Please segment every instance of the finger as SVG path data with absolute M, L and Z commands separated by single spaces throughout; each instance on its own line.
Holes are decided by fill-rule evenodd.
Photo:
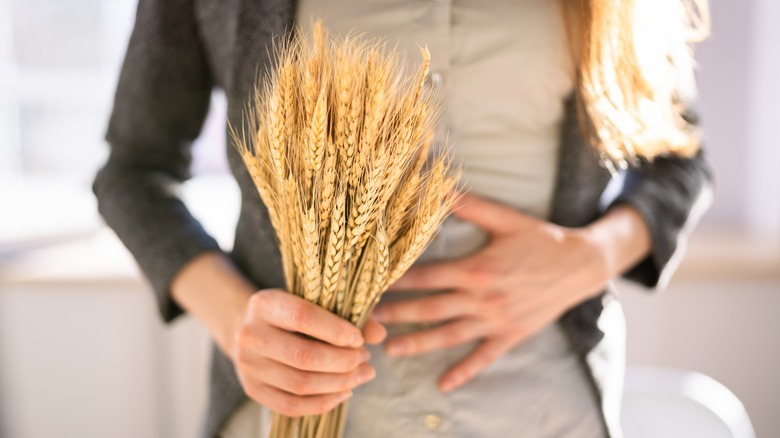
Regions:
M 408 299 L 384 303 L 380 303 L 373 312 L 375 318 L 384 323 L 425 322 L 437 322 L 472 314 L 476 311 L 477 301 L 473 296 L 457 292 L 449 292 L 413 299 Z
M 366 325 L 363 330 L 363 336 L 367 344 L 379 344 L 383 342 L 387 336 L 387 331 L 384 325 L 376 319 L 372 317 L 368 319 Z
M 269 359 L 265 359 L 250 367 L 242 367 L 243 375 L 295 395 L 312 395 L 338 393 L 350 390 L 357 386 L 367 382 L 375 377 L 375 372 L 369 363 L 364 363 L 354 370 L 346 373 L 330 373 L 308 372 L 299 370 L 282 363 Z
M 520 341 L 510 337 L 504 337 L 500 338 L 490 338 L 485 340 L 466 357 L 445 373 L 439 380 L 439 387 L 442 392 L 449 392 L 465 384 L 509 351 L 510 349 Z
M 419 290 L 448 289 L 457 287 L 461 287 L 469 283 L 468 272 L 463 265 L 463 261 L 468 259 L 454 260 L 442 262 L 435 262 L 418 265 L 413 266 L 388 288 L 390 290 L 396 291 L 401 290 Z
M 247 391 L 247 395 L 259 403 L 269 408 L 273 411 L 284 415 L 294 417 L 306 415 L 311 415 L 324 413 L 336 407 L 340 403 L 346 400 L 352 396 L 352 392 L 348 391 L 336 394 L 299 396 L 288 393 L 272 386 L 264 384 L 250 387 Z
M 458 201 L 453 208 L 453 214 L 462 219 L 474 223 L 493 235 L 502 234 L 516 230 L 519 226 L 528 225 L 537 221 L 537 219 L 519 212 L 511 208 L 495 202 L 470 194 L 464 194 Z
M 403 335 L 390 339 L 386 344 L 386 350 L 388 355 L 393 356 L 404 356 L 415 355 L 450 347 L 475 339 L 481 336 L 481 329 L 479 325 L 475 320 L 469 319 L 459 319 L 459 320 L 429 329 L 410 334 Z
M 363 336 L 359 329 L 349 322 L 317 305 L 292 294 L 278 289 L 269 289 L 253 295 L 248 312 L 253 317 L 262 319 L 272 325 L 289 331 L 302 333 L 312 337 L 334 345 L 346 347 L 360 347 L 363 343 Z
M 350 372 L 369 359 L 370 353 L 364 348 L 351 348 L 339 347 L 308 338 L 268 325 L 244 328 L 239 333 L 236 340 L 238 347 L 236 356 L 238 361 L 245 363 L 256 363 L 267 357 L 300 370 L 309 371 L 338 373 Z

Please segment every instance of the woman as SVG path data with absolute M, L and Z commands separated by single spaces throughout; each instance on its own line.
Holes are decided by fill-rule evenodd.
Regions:
M 269 408 L 290 415 L 320 413 L 352 397 L 346 436 L 528 436 L 575 437 L 618 436 L 624 324 L 620 307 L 608 290 L 610 279 L 623 274 L 650 287 L 665 283 L 680 255 L 678 248 L 708 200 L 710 178 L 692 124 L 692 80 L 683 32 L 688 16 L 676 0 L 637 3 L 608 0 L 431 1 L 287 0 L 141 0 L 107 135 L 112 154 L 93 184 L 102 215 L 132 252 L 155 289 L 163 318 L 168 322 L 185 310 L 204 323 L 214 339 L 210 401 L 203 436 L 261 436 Z M 243 200 L 233 252 L 224 255 L 170 189 L 188 177 L 189 147 L 199 132 L 213 86 L 226 90 L 229 122 L 238 126 L 257 73 L 268 66 L 271 37 L 321 14 L 334 31 L 355 29 L 397 40 L 403 52 L 418 42 L 430 46 L 433 63 L 429 86 L 441 88 L 447 108 L 440 130 L 449 130 L 469 193 L 419 263 L 393 286 L 363 333 L 330 314 L 278 289 L 283 283 L 279 254 L 267 215 L 235 149 L 228 147 L 230 167 L 240 186 Z M 612 163 L 630 163 L 616 199 L 602 199 Z

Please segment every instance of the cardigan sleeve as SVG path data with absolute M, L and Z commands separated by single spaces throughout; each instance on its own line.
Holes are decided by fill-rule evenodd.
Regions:
M 100 214 L 130 251 L 154 289 L 161 314 L 166 322 L 183 312 L 172 299 L 169 289 L 172 278 L 183 265 L 202 252 L 219 250 L 218 244 L 193 217 L 177 194 L 178 186 L 190 176 L 191 146 L 199 134 L 208 109 L 212 85 L 204 53 L 199 41 L 192 0 L 140 0 L 135 23 L 121 71 L 106 135 L 110 150 L 109 159 L 97 174 L 93 184 Z
M 628 170 L 623 190 L 618 196 L 612 205 L 623 203 L 633 206 L 642 216 L 650 231 L 652 245 L 651 254 L 623 275 L 627 278 L 649 287 L 664 287 L 677 267 L 682 256 L 688 236 L 701 216 L 711 203 L 712 195 L 712 175 L 704 153 L 701 149 L 696 155 L 690 158 L 670 157 L 657 158 L 651 163 L 644 164 L 641 168 Z

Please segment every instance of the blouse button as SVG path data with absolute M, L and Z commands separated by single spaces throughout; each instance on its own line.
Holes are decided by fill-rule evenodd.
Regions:
M 434 430 L 440 427 L 442 421 L 439 415 L 432 413 L 428 413 L 423 418 L 423 425 L 425 429 L 430 430 Z
M 433 72 L 431 75 L 431 82 L 434 87 L 439 87 L 442 85 L 443 81 L 443 76 L 441 73 L 437 72 Z
M 425 80 L 425 84 L 429 87 L 434 88 L 438 88 L 442 86 L 444 79 L 443 75 L 439 72 L 433 71 L 426 76 Z

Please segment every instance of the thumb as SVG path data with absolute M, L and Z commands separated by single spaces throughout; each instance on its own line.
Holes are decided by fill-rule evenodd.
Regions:
M 374 318 L 372 317 L 367 320 L 367 321 L 365 326 L 363 330 L 363 334 L 366 344 L 378 344 L 384 341 L 387 336 L 387 331 L 385 327 Z

